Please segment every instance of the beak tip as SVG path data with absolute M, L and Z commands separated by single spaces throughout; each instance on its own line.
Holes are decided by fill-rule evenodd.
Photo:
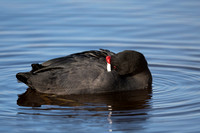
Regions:
M 111 64 L 107 63 L 107 71 L 110 72 L 111 72 Z

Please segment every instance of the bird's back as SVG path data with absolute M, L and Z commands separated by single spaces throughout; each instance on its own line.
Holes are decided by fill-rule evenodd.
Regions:
M 90 51 L 74 54 L 67 56 L 59 58 L 54 59 L 47 61 L 40 65 L 35 65 L 30 73 L 25 73 L 29 75 L 27 79 L 27 83 L 26 83 L 28 86 L 37 90 L 40 92 L 46 93 L 61 94 L 77 94 L 100 93 L 110 91 L 109 89 L 113 85 L 115 85 L 115 80 L 114 80 L 116 77 L 115 73 L 108 73 L 106 70 L 106 63 L 105 59 L 107 55 L 111 54 L 115 54 L 114 53 L 107 51 L 101 50 L 103 51 Z

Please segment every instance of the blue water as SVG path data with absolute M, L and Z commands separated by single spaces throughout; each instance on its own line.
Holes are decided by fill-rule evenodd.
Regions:
M 46 1 L 22 0 L 18 1 L 4 0 L 0 0 L 0 109 L 0 132 L 29 133 L 82 132 L 92 133 L 97 132 L 101 133 L 108 132 L 120 133 L 123 132 L 135 132 L 139 133 L 148 132 L 168 132 L 195 133 L 200 132 L 199 122 L 200 120 L 200 29 L 200 1 L 196 0 L 185 0 L 147 1 L 141 0 L 113 1 L 94 1 L 90 0 L 64 1 L 59 0 L 55 1 Z M 18 83 L 15 77 L 15 73 L 31 70 L 30 64 L 35 63 L 40 63 L 49 59 L 87 50 L 96 50 L 100 48 L 108 49 L 116 53 L 127 49 L 140 51 L 144 54 L 149 64 L 153 77 L 153 89 L 152 93 L 142 92 L 123 96 L 114 94 L 95 96 L 67 97 L 55 98 L 54 96 L 36 95 L 33 92 L 24 99 L 19 100 L 18 95 L 23 93 L 28 89 L 26 85 Z

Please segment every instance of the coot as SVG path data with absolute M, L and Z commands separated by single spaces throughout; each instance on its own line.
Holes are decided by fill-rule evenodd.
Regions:
M 39 92 L 51 94 L 61 95 L 80 94 L 88 94 L 101 93 L 122 91 L 126 91 L 140 89 L 147 89 L 151 88 L 152 81 L 152 77 L 146 60 L 143 54 L 139 52 L 130 50 L 126 50 L 117 54 L 112 52 L 108 50 L 101 49 L 99 50 L 87 51 L 79 53 L 72 54 L 67 56 L 53 59 L 45 62 L 41 64 L 32 64 L 32 70 L 29 72 L 21 72 L 16 75 L 17 79 L 33 89 L 35 89 Z

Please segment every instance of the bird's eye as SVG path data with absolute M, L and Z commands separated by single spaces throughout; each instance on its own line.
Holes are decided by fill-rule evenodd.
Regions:
M 118 68 L 115 66 L 113 66 L 113 69 L 116 70 Z

